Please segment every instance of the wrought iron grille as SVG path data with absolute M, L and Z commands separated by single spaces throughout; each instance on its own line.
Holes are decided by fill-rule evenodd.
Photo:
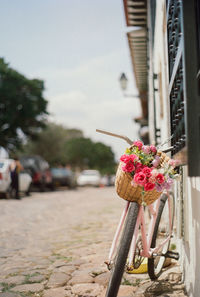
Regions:
M 185 111 L 184 84 L 184 77 L 183 48 L 183 34 L 182 11 L 182 0 L 169 0 L 167 8 L 167 21 L 168 43 L 168 50 L 169 72 L 169 92 L 171 115 L 171 133 L 173 136 L 171 143 L 174 148 L 171 155 L 174 155 L 180 151 L 185 147 L 186 143 Z

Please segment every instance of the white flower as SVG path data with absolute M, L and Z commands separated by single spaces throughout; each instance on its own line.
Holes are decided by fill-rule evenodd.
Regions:
M 181 180 L 181 176 L 179 174 L 175 174 L 174 176 L 174 180 L 175 178 L 178 182 L 179 181 Z

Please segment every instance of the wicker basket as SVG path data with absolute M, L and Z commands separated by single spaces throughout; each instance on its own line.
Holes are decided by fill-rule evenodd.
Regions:
M 145 192 L 145 193 L 142 200 L 142 187 L 138 186 L 134 188 L 131 184 L 131 182 L 133 178 L 130 174 L 131 173 L 124 172 L 122 169 L 123 164 L 121 161 L 120 163 L 117 170 L 115 182 L 115 186 L 117 194 L 122 198 L 128 201 L 135 202 L 136 202 L 141 205 L 142 201 L 143 201 L 148 205 L 152 203 L 160 197 L 161 193 L 162 192 L 157 192 L 155 189 L 151 191 Z M 165 154 L 159 151 L 158 155 L 159 155 L 161 159 L 160 163 L 160 167 L 163 167 L 165 162 L 169 161 L 169 157 Z

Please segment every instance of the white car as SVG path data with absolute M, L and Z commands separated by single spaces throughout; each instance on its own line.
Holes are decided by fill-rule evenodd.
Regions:
M 0 159 L 0 193 L 5 195 L 8 198 L 12 197 L 11 184 L 10 165 L 15 161 L 11 159 Z M 21 172 L 19 175 L 19 191 L 28 194 L 30 189 L 30 187 L 32 180 L 31 176 L 27 173 L 25 172 Z
M 77 185 L 80 186 L 92 185 L 93 186 L 100 186 L 101 182 L 101 176 L 98 170 L 94 170 L 90 169 L 91 170 L 87 169 L 89 170 L 83 170 L 80 174 L 77 179 Z

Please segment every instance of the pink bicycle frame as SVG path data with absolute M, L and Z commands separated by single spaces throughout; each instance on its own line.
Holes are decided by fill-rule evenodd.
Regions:
M 139 227 L 141 231 L 141 237 L 143 249 L 140 256 L 149 258 L 150 257 L 157 254 L 167 241 L 169 241 L 172 235 L 172 225 L 169 226 L 169 234 L 167 238 L 157 246 L 155 248 L 151 248 L 151 244 L 155 225 L 159 207 L 161 197 L 152 204 L 147 206 L 149 210 L 151 217 L 149 226 L 147 234 L 146 232 L 147 230 L 145 222 L 145 217 L 144 206 L 140 205 L 137 219 L 133 236 L 129 253 L 128 264 L 130 266 L 134 257 L 136 242 L 138 237 Z M 123 225 L 129 208 L 130 202 L 127 202 L 122 214 L 113 240 L 108 259 L 108 263 L 111 263 L 113 255 L 116 249 L 117 244 Z M 167 199 L 166 203 L 168 203 L 169 215 L 169 222 L 171 222 L 171 216 L 172 218 L 170 203 L 170 199 Z

